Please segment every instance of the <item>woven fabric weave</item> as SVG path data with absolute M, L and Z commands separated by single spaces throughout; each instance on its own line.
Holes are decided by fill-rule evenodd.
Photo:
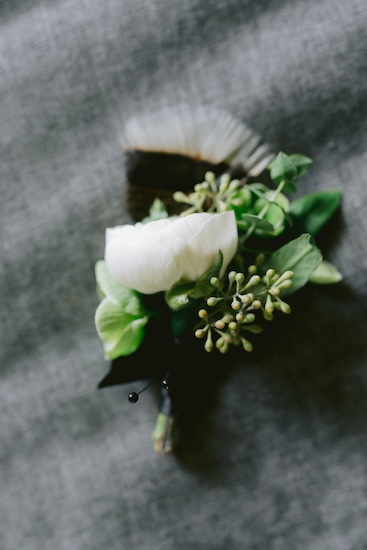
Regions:
M 119 550 L 132 547 L 141 550 L 285 550 L 361 550 L 366 547 L 367 494 L 366 457 L 367 372 L 365 315 L 367 308 L 367 207 L 366 176 L 367 160 L 366 43 L 367 7 L 364 0 L 259 0 L 199 1 L 159 0 L 32 0 L 0 1 L 1 80 L 0 171 L 0 282 L 1 355 L 0 370 L 0 464 L 2 480 L 0 495 L 0 549 L 5 550 Z M 179 458 L 155 456 L 149 442 L 157 409 L 157 395 L 153 386 L 132 406 L 125 397 L 141 385 L 95 389 L 107 369 L 93 320 L 97 301 L 93 264 L 103 256 L 105 228 L 130 221 L 124 197 L 126 182 L 121 146 L 124 124 L 131 116 L 183 102 L 210 105 L 226 110 L 261 134 L 278 151 L 307 154 L 315 161 L 311 171 L 301 180 L 302 192 L 343 188 L 343 208 L 320 238 L 326 257 L 344 273 L 344 283 L 334 288 L 305 288 L 293 303 L 293 314 L 265 331 L 261 346 L 228 371 L 227 379 L 208 396 L 208 387 L 201 390 L 208 401 L 206 412 L 188 420 L 184 432 L 186 450 Z

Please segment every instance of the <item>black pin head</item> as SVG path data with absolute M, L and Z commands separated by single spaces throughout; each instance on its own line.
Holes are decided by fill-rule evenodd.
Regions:
M 136 403 L 138 401 L 139 397 L 138 393 L 134 392 L 133 392 L 128 395 L 128 401 L 131 403 Z
M 153 384 L 154 380 L 153 380 L 147 384 L 143 389 L 138 392 L 131 392 L 128 396 L 128 401 L 131 403 L 135 403 L 138 401 L 139 397 L 139 395 L 143 392 L 149 387 Z

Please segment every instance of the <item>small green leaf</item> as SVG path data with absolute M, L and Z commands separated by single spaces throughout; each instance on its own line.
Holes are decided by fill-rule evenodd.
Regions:
M 141 219 L 141 223 L 147 223 L 149 222 L 167 218 L 168 214 L 167 209 L 165 203 L 158 198 L 156 198 L 152 204 L 149 211 L 149 215 L 142 220 Z
M 332 216 L 340 205 L 342 194 L 341 190 L 331 190 L 320 192 L 312 193 L 299 198 L 291 202 L 289 213 L 300 232 L 307 232 L 314 236 L 316 235 Z
M 284 194 L 280 193 L 277 195 L 275 200 L 272 200 L 275 192 L 269 190 L 259 199 L 258 199 L 254 205 L 255 212 L 260 213 L 263 208 L 267 205 L 267 210 L 263 218 L 265 220 L 269 222 L 272 226 L 272 231 L 265 230 L 261 232 L 260 228 L 255 232 L 259 235 L 268 236 L 277 236 L 283 232 L 285 225 L 285 220 L 288 220 L 287 213 L 289 209 L 289 200 Z
M 270 163 L 267 168 L 270 170 L 270 175 L 274 182 L 278 185 L 282 182 L 284 183 L 283 190 L 285 192 L 291 192 L 296 190 L 296 184 L 298 177 L 306 173 L 313 161 L 308 157 L 298 154 L 287 155 L 281 151 Z
M 189 295 L 195 286 L 195 282 L 186 282 L 184 281 L 174 285 L 171 289 L 167 291 L 165 295 L 165 299 L 167 304 L 172 310 L 176 310 L 181 308 L 186 305 L 189 301 Z
M 145 326 L 148 320 L 148 315 L 138 318 L 124 311 L 123 308 L 106 297 L 97 308 L 95 316 L 95 322 L 98 333 L 104 344 L 105 357 L 112 360 L 120 356 L 132 354 L 139 347 L 144 337 L 145 331 Z
M 229 204 L 230 208 L 235 211 L 236 219 L 240 220 L 242 214 L 249 210 L 251 203 L 251 193 L 248 185 L 245 185 L 230 197 Z
M 104 261 L 100 261 L 96 263 L 95 270 L 99 293 L 103 298 L 96 311 L 95 318 L 95 322 L 97 331 L 104 344 L 105 355 L 106 359 L 113 359 L 122 355 L 128 355 L 134 352 L 139 346 L 144 336 L 145 330 L 145 326 L 148 320 L 148 316 L 145 308 L 139 293 L 123 286 L 110 274 Z
M 313 283 L 322 285 L 327 284 L 334 284 L 340 282 L 343 278 L 342 274 L 338 270 L 334 265 L 326 261 L 322 261 L 318 267 L 314 271 L 309 279 L 309 281 Z
M 216 261 L 207 272 L 203 274 L 201 278 L 196 282 L 182 281 L 179 282 L 166 292 L 165 297 L 166 302 L 169 307 L 174 310 L 177 310 L 188 305 L 191 298 L 196 299 L 209 295 L 213 288 L 210 282 L 211 278 L 219 276 L 223 262 L 223 254 L 219 249 Z
M 277 156 L 272 160 L 268 166 L 272 180 L 278 185 L 282 182 L 286 182 L 283 188 L 285 192 L 290 192 L 296 190 L 295 184 L 298 174 L 297 166 L 290 160 L 289 156 L 282 152 L 279 152 Z
M 261 229 L 265 231 L 273 231 L 274 228 L 272 224 L 268 221 L 266 219 L 260 218 L 258 216 L 251 214 L 242 214 L 241 218 L 243 219 L 237 223 L 240 228 L 245 228 L 246 230 L 249 226 L 254 225 L 257 229 Z
M 262 266 L 264 273 L 269 268 L 274 269 L 277 273 L 281 274 L 289 270 L 294 272 L 294 276 L 292 280 L 292 286 L 288 289 L 282 289 L 282 295 L 291 294 L 306 284 L 312 274 L 322 261 L 322 254 L 315 244 L 313 238 L 308 234 L 302 234 L 302 235 L 286 244 L 270 255 Z
M 300 176 L 306 173 L 310 167 L 313 162 L 309 157 L 299 154 L 291 154 L 290 156 L 289 154 L 289 159 L 295 167 L 296 167 L 298 176 Z
M 145 312 L 138 293 L 121 285 L 110 273 L 104 260 L 101 260 L 96 263 L 95 270 L 95 274 L 100 296 L 109 298 L 111 302 L 123 308 L 126 312 L 138 317 L 144 316 Z
M 206 296 L 213 290 L 213 288 L 210 281 L 212 277 L 219 277 L 220 272 L 223 264 L 223 254 L 221 250 L 218 250 L 218 255 L 216 261 L 207 272 L 203 274 L 201 278 L 197 281 L 195 286 L 191 292 L 190 291 L 190 296 L 196 299 Z

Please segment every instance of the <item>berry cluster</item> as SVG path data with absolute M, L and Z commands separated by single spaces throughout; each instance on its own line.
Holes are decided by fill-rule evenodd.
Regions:
M 261 312 L 264 319 L 269 321 L 273 319 L 273 310 L 279 310 L 288 315 L 291 310 L 290 306 L 280 298 L 282 289 L 288 289 L 292 284 L 293 272 L 288 270 L 281 274 L 276 273 L 273 269 L 268 269 L 263 277 L 258 274 L 256 265 L 252 265 L 248 268 L 246 276 L 243 272 L 230 271 L 225 280 L 214 277 L 210 280 L 214 292 L 206 301 L 207 307 L 199 309 L 198 315 L 201 321 L 195 332 L 196 338 L 206 338 L 204 349 L 210 353 L 215 347 L 222 353 L 226 353 L 231 345 L 242 345 L 244 350 L 250 352 L 253 348 L 252 343 L 245 337 L 244 333 L 248 332 L 256 334 L 262 331 L 262 327 L 256 323 L 257 312 Z

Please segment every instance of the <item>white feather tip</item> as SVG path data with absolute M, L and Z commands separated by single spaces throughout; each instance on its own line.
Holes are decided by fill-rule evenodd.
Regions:
M 167 108 L 128 120 L 125 129 L 123 145 L 124 150 L 135 150 L 183 155 L 217 164 L 224 162 L 231 166 L 242 165 L 247 173 L 252 176 L 257 176 L 264 170 L 274 156 L 269 146 L 263 143 L 261 137 L 253 131 L 245 124 L 226 112 L 215 108 L 202 107 L 194 108 L 187 106 L 178 106 L 171 108 Z

